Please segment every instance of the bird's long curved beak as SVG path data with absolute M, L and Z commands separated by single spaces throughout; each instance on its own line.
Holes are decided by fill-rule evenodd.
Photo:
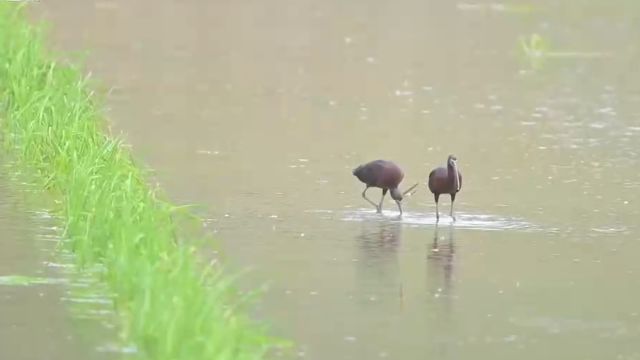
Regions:
M 458 170 L 457 159 L 453 160 L 454 179 L 454 184 L 456 188 L 456 191 L 460 191 L 459 173 Z
M 415 183 L 415 184 L 405 191 L 403 193 L 403 197 L 406 196 L 410 196 L 417 190 L 413 191 L 415 189 L 416 189 L 419 184 L 417 183 Z

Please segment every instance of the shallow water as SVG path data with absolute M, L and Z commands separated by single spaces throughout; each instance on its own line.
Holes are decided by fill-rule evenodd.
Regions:
M 474 214 L 455 212 L 455 219 L 442 215 L 442 222 L 433 214 L 427 214 L 415 212 L 403 212 L 401 217 L 398 211 L 390 215 L 377 214 L 375 210 L 360 209 L 355 211 L 346 211 L 341 215 L 342 220 L 349 221 L 367 221 L 371 222 L 376 221 L 386 221 L 399 223 L 403 225 L 412 226 L 435 227 L 444 224 L 450 224 L 458 229 L 489 230 L 501 231 L 508 230 L 542 230 L 535 225 L 520 219 L 503 217 L 493 215 L 481 214 Z M 327 210 L 322 213 L 329 213 Z
M 640 358 L 639 272 L 640 234 L 640 82 L 637 3 L 630 1 L 517 2 L 383 1 L 319 2 L 280 0 L 267 2 L 75 1 L 62 8 L 43 1 L 33 6 L 35 12 L 53 22 L 55 47 L 67 51 L 90 50 L 87 67 L 108 87 L 108 116 L 133 146 L 134 153 L 152 167 L 159 182 L 177 202 L 203 204 L 208 228 L 221 240 L 226 259 L 233 269 L 252 269 L 241 286 L 250 288 L 268 281 L 270 286 L 258 310 L 259 317 L 272 325 L 275 332 L 297 341 L 296 356 L 312 359 L 441 359 Z M 395 159 L 405 170 L 404 188 L 419 181 L 419 191 L 404 203 L 405 216 L 399 221 L 395 205 L 387 199 L 383 215 L 375 214 L 359 196 L 364 187 L 350 173 L 356 165 L 377 158 Z M 457 223 L 450 224 L 447 196 L 442 200 L 440 225 L 435 227 L 433 201 L 424 184 L 431 168 L 443 165 L 449 152 L 457 155 L 463 177 L 462 191 L 456 200 Z M 536 32 L 550 43 L 550 57 L 541 63 L 521 59 L 520 40 Z
M 95 289 L 78 291 L 89 279 L 77 277 L 73 271 L 72 259 L 67 258 L 64 252 L 56 250 L 59 243 L 54 223 L 45 212 L 32 212 L 27 205 L 29 197 L 17 190 L 15 182 L 11 185 L 5 174 L 17 169 L 0 164 L 3 171 L 0 177 L 0 262 L 0 358 L 16 360 L 47 359 L 113 359 L 120 354 L 102 350 L 105 343 L 109 344 L 115 337 L 108 322 L 113 320 L 109 301 L 99 308 L 107 313 L 99 317 L 91 316 L 97 308 L 78 306 L 74 304 L 89 294 L 97 296 Z M 100 299 L 107 301 L 103 294 Z

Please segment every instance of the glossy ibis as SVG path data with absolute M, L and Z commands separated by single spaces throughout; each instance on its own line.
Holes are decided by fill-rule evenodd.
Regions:
M 362 182 L 367 186 L 362 193 L 362 197 L 375 207 L 378 213 L 381 213 L 383 201 L 386 194 L 389 190 L 391 196 L 395 201 L 402 216 L 402 209 L 401 202 L 406 194 L 413 190 L 417 184 L 402 194 L 398 188 L 398 186 L 405 176 L 401 168 L 393 162 L 384 160 L 375 160 L 359 166 L 353 170 L 353 174 Z M 366 197 L 366 191 L 371 187 L 382 188 L 382 196 L 378 205 Z
M 449 155 L 447 162 L 447 167 L 439 167 L 431 171 L 429 175 L 428 184 L 429 190 L 433 193 L 436 204 L 436 217 L 439 221 L 438 201 L 441 194 L 450 194 L 451 198 L 451 206 L 450 215 L 455 222 L 455 217 L 453 214 L 453 204 L 455 200 L 456 193 L 460 191 L 462 184 L 462 176 L 458 169 L 457 162 L 457 158 L 453 155 Z

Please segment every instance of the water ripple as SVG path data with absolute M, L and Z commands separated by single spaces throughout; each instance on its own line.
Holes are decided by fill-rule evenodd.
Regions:
M 506 217 L 488 214 L 477 214 L 462 212 L 457 212 L 455 226 L 458 228 L 491 231 L 511 230 L 530 231 L 538 231 L 543 230 L 541 227 L 521 219 L 513 217 Z M 390 212 L 379 214 L 372 210 L 368 209 L 356 209 L 358 210 L 346 211 L 341 214 L 341 220 L 348 221 L 396 221 L 411 226 L 424 226 L 433 227 L 436 223 L 436 218 L 434 214 L 429 214 L 417 212 L 404 212 L 402 218 L 399 217 L 397 212 Z M 450 224 L 452 220 L 448 215 L 441 215 L 439 224 Z

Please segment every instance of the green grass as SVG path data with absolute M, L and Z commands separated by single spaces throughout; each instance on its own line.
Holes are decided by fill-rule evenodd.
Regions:
M 542 68 L 546 61 L 553 59 L 593 59 L 609 57 L 611 54 L 600 52 L 568 51 L 559 51 L 551 47 L 548 40 L 536 33 L 534 33 L 527 37 L 520 36 L 519 41 L 519 51 L 521 58 L 529 64 L 532 69 L 537 70 Z
M 56 62 L 45 48 L 42 34 L 38 27 L 28 24 L 21 9 L 14 5 L 0 2 L 0 123 L 6 148 L 18 165 L 30 170 L 43 188 L 59 200 L 58 214 L 64 221 L 64 237 L 68 239 L 80 267 L 101 264 L 106 269 L 104 278 L 114 295 L 114 305 L 122 323 L 121 336 L 136 345 L 142 358 L 161 359 L 259 359 L 280 342 L 267 336 L 263 328 L 249 320 L 241 305 L 246 302 L 233 288 L 230 279 L 218 265 L 204 264 L 199 260 L 193 239 L 178 239 L 173 217 L 176 209 L 147 184 L 145 175 L 119 141 L 106 135 L 99 104 L 81 71 L 71 65 Z

